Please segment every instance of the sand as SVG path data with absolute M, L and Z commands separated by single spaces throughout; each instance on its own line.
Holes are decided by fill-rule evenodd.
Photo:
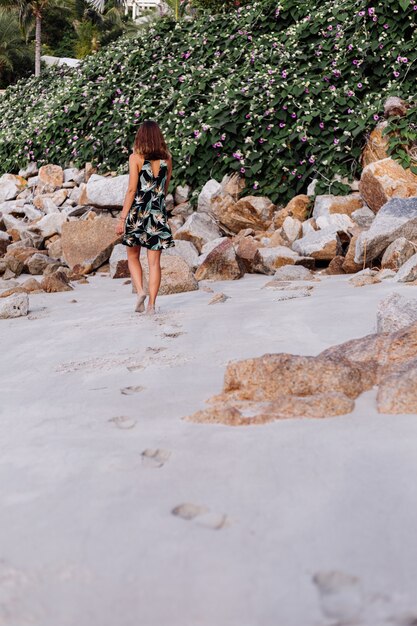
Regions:
M 404 611 L 417 612 L 417 415 L 386 416 L 376 413 L 374 389 L 357 400 L 354 414 L 322 420 L 291 420 L 250 427 L 196 424 L 181 419 L 206 405 L 204 401 L 221 389 L 226 362 L 274 351 L 313 355 L 330 346 L 375 331 L 377 302 L 393 291 L 417 298 L 417 288 L 388 281 L 360 288 L 351 287 L 348 276 L 327 276 L 302 298 L 279 300 L 295 293 L 262 288 L 271 278 L 248 274 L 242 280 L 207 283 L 213 289 L 158 297 L 159 314 L 152 318 L 134 312 L 136 297 L 124 280 L 97 274 L 70 292 L 31 295 L 29 316 L 1 321 L 0 498 L 0 626 L 322 626 L 339 623 L 358 604 L 356 624 L 404 624 Z M 224 302 L 207 305 L 220 290 L 230 297 Z M 329 584 L 316 580 L 332 571 Z

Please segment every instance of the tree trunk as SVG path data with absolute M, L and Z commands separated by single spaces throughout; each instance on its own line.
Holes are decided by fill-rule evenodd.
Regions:
M 35 16 L 36 20 L 35 41 L 35 76 L 40 76 L 41 68 L 41 58 L 40 60 L 41 54 L 41 14 L 37 13 Z

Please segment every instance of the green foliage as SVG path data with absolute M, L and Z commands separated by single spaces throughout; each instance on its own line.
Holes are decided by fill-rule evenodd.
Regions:
M 28 74 L 29 69 L 33 62 L 33 50 L 26 45 L 20 30 L 17 15 L 0 8 L 0 88 L 3 89 L 16 77 L 20 78 Z
M 39 79 L 32 79 L 9 88 L 0 102 L 0 160 L 3 171 L 15 171 L 29 159 L 65 164 L 92 161 L 102 170 L 126 171 L 127 159 L 137 127 L 144 119 L 155 119 L 161 126 L 174 158 L 173 184 L 190 184 L 196 193 L 211 176 L 219 180 L 224 174 L 236 171 L 245 176 L 246 192 L 263 193 L 278 203 L 306 190 L 311 178 L 319 178 L 319 191 L 340 192 L 346 180 L 358 175 L 360 153 L 367 133 L 375 126 L 388 94 L 406 98 L 414 96 L 417 67 L 416 1 L 382 0 L 374 5 L 363 0 L 347 0 L 336 5 L 333 0 L 277 1 L 263 0 L 223 14 L 206 15 L 178 22 L 166 16 L 132 38 L 123 38 L 89 58 L 76 70 L 53 68 Z M 406 119 L 414 124 L 416 113 Z

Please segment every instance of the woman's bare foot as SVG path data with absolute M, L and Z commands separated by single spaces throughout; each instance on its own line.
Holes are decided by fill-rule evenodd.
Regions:
M 146 314 L 148 315 L 152 315 L 155 314 L 155 307 L 153 306 L 149 306 L 149 304 L 146 310 Z
M 145 293 L 141 293 L 143 294 L 138 295 L 137 303 L 135 309 L 136 312 L 143 312 L 145 309 L 144 303 L 146 298 L 146 294 Z

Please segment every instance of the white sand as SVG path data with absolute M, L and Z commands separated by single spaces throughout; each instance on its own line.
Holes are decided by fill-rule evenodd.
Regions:
M 96 275 L 70 292 L 31 295 L 29 317 L 1 321 L 0 500 L 0 626 L 311 626 L 336 623 L 324 617 L 312 578 L 316 572 L 335 570 L 358 576 L 365 594 L 387 594 L 386 605 L 397 606 L 396 594 L 417 612 L 417 416 L 380 416 L 375 410 L 375 390 L 359 398 L 354 414 L 323 420 L 290 420 L 251 427 L 193 424 L 180 419 L 205 406 L 204 401 L 221 390 L 226 362 L 274 351 L 314 355 L 327 347 L 375 331 L 377 302 L 392 291 L 417 297 L 416 288 L 387 281 L 358 289 L 348 285 L 348 277 L 327 277 L 314 286 L 312 297 L 277 302 L 280 292 L 261 288 L 270 277 L 246 275 L 243 280 L 212 283 L 213 289 L 231 296 L 226 302 L 208 306 L 213 294 L 201 291 L 159 297 L 160 313 L 154 320 L 133 312 L 136 300 L 125 280 Z M 189 521 L 171 513 L 173 508 L 186 502 L 207 510 Z M 140 456 L 146 450 L 161 450 L 157 459 Z M 125 387 L 140 387 L 136 391 L 121 393 Z

